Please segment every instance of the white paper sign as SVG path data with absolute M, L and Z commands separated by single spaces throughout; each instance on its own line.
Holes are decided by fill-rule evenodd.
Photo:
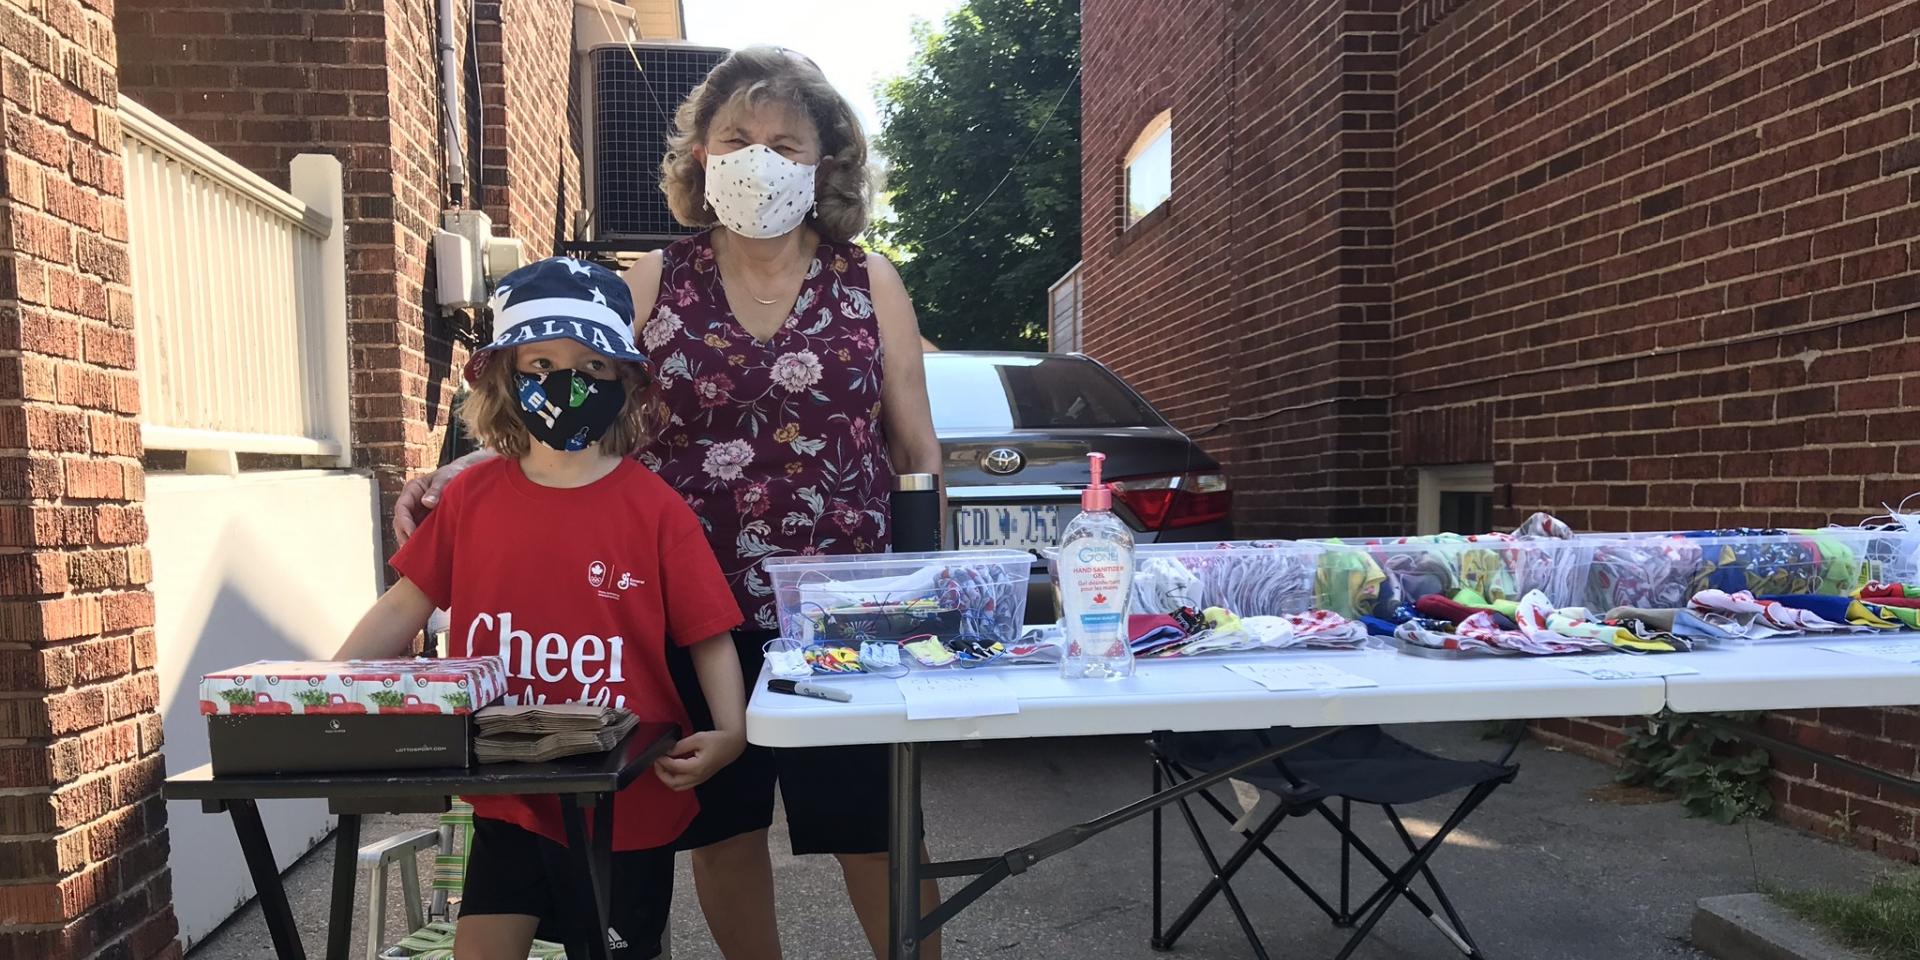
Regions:
M 1828 651 L 1877 659 L 1911 664 L 1920 663 L 1920 640 L 1909 639 L 1878 642 L 1824 646 L 1820 648 Z
M 1272 691 L 1328 690 L 1376 687 L 1378 682 L 1323 663 L 1313 662 L 1291 662 L 1287 663 L 1237 663 L 1224 665 L 1227 669 Z
M 1697 669 L 1678 662 L 1671 656 L 1616 654 L 1568 656 L 1554 659 L 1553 665 L 1600 680 L 1656 678 L 1699 674 Z
M 1015 714 L 1019 712 L 1018 700 L 1013 690 L 999 677 L 989 672 L 916 673 L 895 681 L 905 700 L 908 720 L 947 719 Z

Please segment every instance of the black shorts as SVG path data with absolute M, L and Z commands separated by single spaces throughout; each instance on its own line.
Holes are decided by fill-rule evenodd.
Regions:
M 771 826 L 776 782 L 786 814 L 793 854 L 880 854 L 888 850 L 889 757 L 885 745 L 861 745 L 798 749 L 772 749 L 748 745 L 741 757 L 696 789 L 701 811 L 676 846 L 692 850 Z M 669 644 L 669 667 L 696 730 L 712 729 L 711 714 L 685 649 Z M 750 700 L 763 665 L 763 645 L 775 635 L 768 631 L 738 630 L 733 632 Z
M 581 906 L 560 893 L 573 878 L 550 876 L 547 857 L 564 849 L 559 844 L 508 822 L 475 816 L 460 913 L 464 916 L 518 914 L 539 917 L 535 938 L 565 944 L 569 925 L 585 920 Z M 674 854 L 671 847 L 613 853 L 608 938 L 612 960 L 652 960 L 660 956 L 670 911 L 674 874 Z

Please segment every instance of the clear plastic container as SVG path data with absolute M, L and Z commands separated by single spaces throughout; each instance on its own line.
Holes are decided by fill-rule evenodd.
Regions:
M 1472 588 L 1489 601 L 1516 600 L 1532 589 L 1542 591 L 1556 607 L 1582 606 L 1599 615 L 1617 607 L 1680 608 L 1700 589 L 1750 590 L 1756 594 L 1847 593 L 1868 582 L 1920 584 L 1920 534 L 1848 528 L 1762 533 L 1590 533 L 1570 539 L 1448 536 L 1330 541 L 1251 541 L 1137 546 L 1133 613 L 1164 613 L 1181 606 L 1220 606 L 1242 615 L 1287 615 L 1321 608 L 1350 618 L 1391 613 L 1394 606 L 1432 594 L 1454 595 Z
M 1371 614 L 1387 617 L 1396 608 L 1435 593 L 1451 597 L 1469 589 L 1488 601 L 1515 601 L 1532 591 L 1541 591 L 1557 606 L 1575 606 L 1586 591 L 1594 548 L 1577 540 L 1490 535 L 1470 537 L 1450 536 L 1342 540 L 1324 544 L 1342 560 L 1325 560 L 1317 599 L 1322 607 L 1349 617 Z
M 927 552 L 768 558 L 762 564 L 770 578 L 783 636 L 805 643 L 839 641 L 848 642 L 897 640 L 928 633 L 944 638 L 973 637 L 988 641 L 1013 642 L 1023 627 L 1032 559 L 1027 552 L 1007 550 Z
M 1592 546 L 1592 567 L 1584 605 L 1598 613 L 1621 606 L 1661 608 L 1681 607 L 1700 590 L 1748 591 L 1758 596 L 1805 594 L 1845 595 L 1872 581 L 1914 583 L 1920 539 L 1906 533 L 1845 528 L 1824 528 L 1815 530 L 1684 532 L 1582 535 L 1576 542 Z
M 1132 586 L 1133 614 L 1167 614 L 1183 606 L 1199 610 L 1217 606 L 1242 616 L 1280 616 L 1306 613 L 1316 608 L 1315 582 L 1324 546 L 1284 541 L 1240 541 L 1234 542 L 1141 544 L 1135 547 L 1136 572 Z

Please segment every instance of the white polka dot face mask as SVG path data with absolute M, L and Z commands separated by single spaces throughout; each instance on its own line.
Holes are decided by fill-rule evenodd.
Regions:
M 722 155 L 710 154 L 705 166 L 705 197 L 722 225 L 742 236 L 759 239 L 782 236 L 800 225 L 814 205 L 816 166 L 788 160 L 766 145 L 756 144 Z

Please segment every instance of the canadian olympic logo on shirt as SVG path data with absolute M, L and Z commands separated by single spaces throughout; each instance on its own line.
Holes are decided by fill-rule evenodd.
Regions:
M 587 572 L 588 581 L 591 587 L 598 588 L 604 584 L 608 567 L 602 562 L 597 560 L 589 564 Z

